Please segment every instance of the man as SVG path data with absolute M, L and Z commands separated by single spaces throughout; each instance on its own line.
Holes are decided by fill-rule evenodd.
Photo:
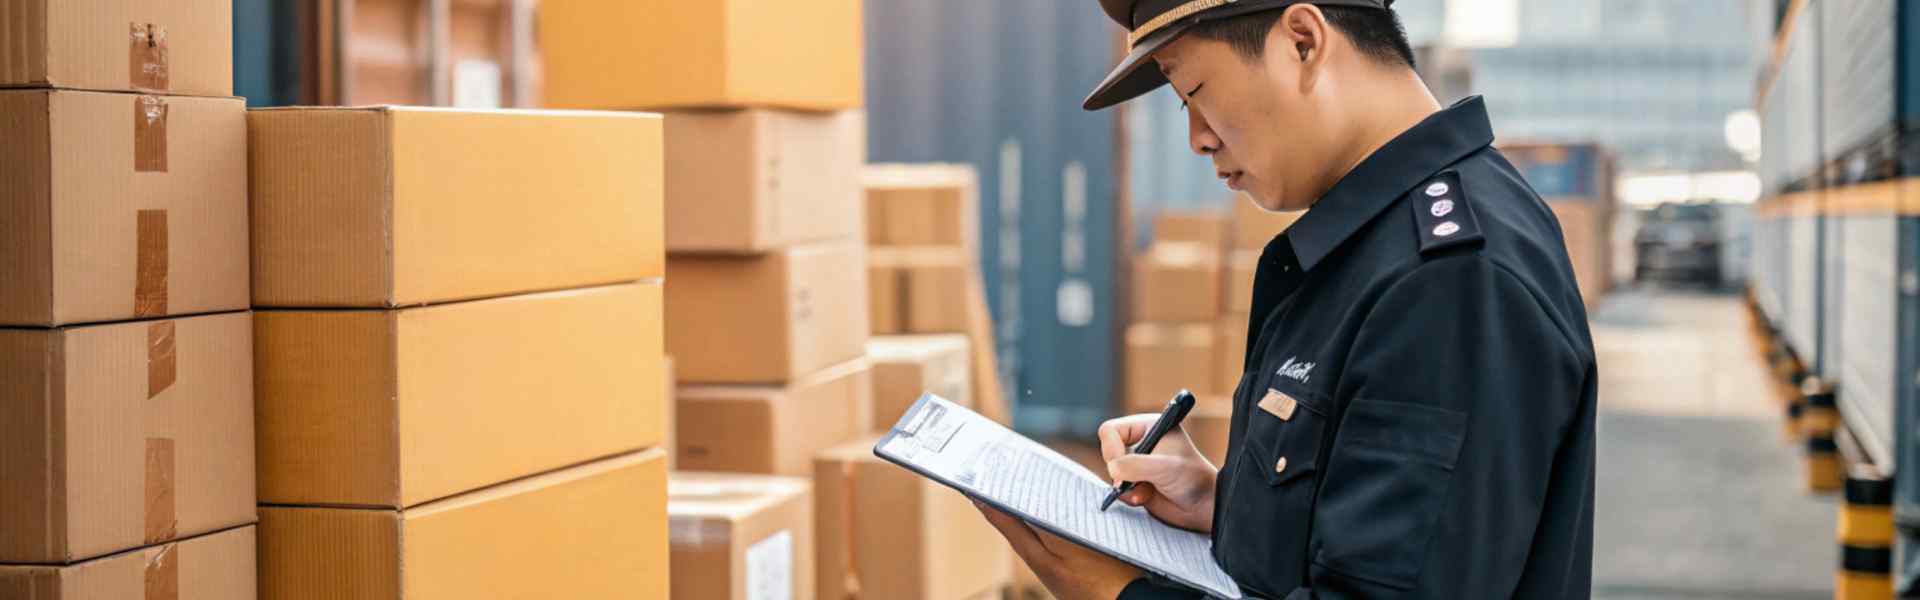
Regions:
M 1212 160 L 1221 179 L 1266 210 L 1311 210 L 1266 246 L 1256 273 L 1245 373 L 1235 393 L 1227 457 L 1216 470 L 1182 434 L 1167 436 L 1150 455 L 1125 455 L 1156 416 L 1138 415 L 1105 422 L 1098 432 L 1112 479 L 1144 482 L 1123 499 L 1170 524 L 1212 534 L 1214 559 L 1253 597 L 1277 599 L 1416 598 L 1420 599 L 1579 598 L 1589 597 L 1594 486 L 1596 372 L 1586 318 L 1556 218 L 1496 149 L 1482 100 L 1472 97 L 1442 111 L 1413 70 L 1411 52 L 1388 0 L 1100 0 L 1107 14 L 1130 30 L 1131 53 L 1084 103 L 1092 111 L 1171 83 L 1189 115 L 1191 149 Z M 983 512 L 1055 595 L 1065 600 L 1195 598 L 1197 593 L 1143 577 L 1139 570 L 983 507 Z

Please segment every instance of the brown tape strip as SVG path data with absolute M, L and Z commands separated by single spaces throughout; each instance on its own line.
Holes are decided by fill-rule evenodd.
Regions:
M 130 87 L 138 90 L 157 91 L 163 92 L 169 90 L 170 80 L 169 53 L 166 30 L 156 24 L 130 23 L 129 67 Z
M 174 321 L 162 321 L 150 324 L 148 330 L 148 386 L 147 397 L 151 399 L 168 388 L 176 381 L 177 375 L 175 331 Z
M 168 132 L 169 106 L 163 98 L 145 95 L 136 97 L 133 105 L 134 131 L 134 156 L 136 172 L 166 172 L 168 168 Z
M 168 311 L 168 279 L 169 237 L 167 212 L 162 209 L 138 210 L 135 304 L 134 309 L 135 317 L 142 318 L 166 315 Z
M 161 547 L 147 562 L 145 569 L 145 589 L 144 600 L 178 600 L 179 592 L 179 567 L 175 544 L 169 544 Z
M 173 539 L 177 533 L 177 523 L 175 505 L 175 442 L 169 438 L 147 438 L 146 443 L 145 494 L 145 542 L 149 544 L 159 543 Z

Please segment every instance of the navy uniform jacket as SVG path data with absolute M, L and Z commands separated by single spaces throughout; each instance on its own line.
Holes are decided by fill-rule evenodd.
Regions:
M 1252 597 L 1290 600 L 1399 599 L 1587 598 L 1590 594 L 1595 464 L 1596 369 L 1587 320 L 1557 219 L 1496 149 L 1483 102 L 1475 96 L 1437 113 L 1380 148 L 1328 191 L 1312 209 L 1265 248 L 1256 275 L 1247 359 L 1234 402 L 1227 457 L 1219 473 L 1213 535 L 1215 559 Z M 1193 598 L 1196 594 L 1142 579 L 1131 584 L 1120 599 Z

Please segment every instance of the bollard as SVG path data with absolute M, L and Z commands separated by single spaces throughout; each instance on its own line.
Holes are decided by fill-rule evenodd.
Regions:
M 1806 441 L 1805 470 L 1805 484 L 1808 491 L 1814 493 L 1826 493 L 1840 490 L 1844 481 L 1844 467 L 1836 442 L 1829 433 L 1823 437 L 1808 437 Z
M 1799 402 L 1802 407 L 1798 419 L 1799 429 L 1804 436 L 1832 438 L 1839 425 L 1840 420 L 1834 389 L 1818 377 L 1807 377 L 1800 386 L 1801 394 Z
M 1894 531 L 1891 505 L 1893 484 L 1887 479 L 1850 477 L 1845 481 L 1844 502 L 1840 510 L 1836 533 L 1841 553 L 1841 560 L 1835 576 L 1834 599 L 1839 600 L 1875 599 L 1881 600 L 1893 597 L 1891 570 Z

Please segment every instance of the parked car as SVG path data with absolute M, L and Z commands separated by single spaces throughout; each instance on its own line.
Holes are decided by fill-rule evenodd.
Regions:
M 1720 208 L 1715 204 L 1667 203 L 1641 213 L 1640 224 L 1635 236 L 1635 281 L 1642 282 L 1656 279 L 1667 280 L 1696 281 L 1712 286 L 1722 284 L 1722 232 Z

